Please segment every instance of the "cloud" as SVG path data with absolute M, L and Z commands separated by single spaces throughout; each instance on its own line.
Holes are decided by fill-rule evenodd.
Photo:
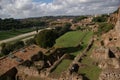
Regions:
M 59 0 L 53 0 L 53 1 L 49 3 L 41 2 L 34 2 L 34 0 L 0 0 L 0 18 L 10 18 L 8 17 L 17 18 L 21 18 L 36 17 L 45 16 L 54 15 L 52 16 L 59 15 L 81 15 L 96 14 L 109 13 L 115 11 L 118 7 L 120 3 L 120 0 L 61 0 L 63 1 Z

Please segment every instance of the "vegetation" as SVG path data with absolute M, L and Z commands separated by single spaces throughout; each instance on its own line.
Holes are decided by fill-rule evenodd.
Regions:
M 92 21 L 95 22 L 106 22 L 108 18 L 108 16 L 106 15 L 101 15 L 103 16 L 94 17 Z
M 58 35 L 60 36 L 64 34 L 69 31 L 70 31 L 71 23 L 65 23 L 65 25 L 60 29 L 58 29 Z
M 36 43 L 41 47 L 45 48 L 52 47 L 54 45 L 55 41 L 58 36 L 57 33 L 52 30 L 44 30 L 40 32 L 38 32 L 40 33 L 36 35 Z
M 25 41 L 26 45 L 36 44 L 36 42 L 34 38 L 31 38 Z
M 2 49 L 1 52 L 3 55 L 6 55 L 13 51 L 18 49 L 24 47 L 24 42 L 22 41 L 18 41 L 12 44 L 8 44 L 4 43 L 1 44 Z
M 83 26 L 77 26 L 76 30 L 81 30 L 82 31 L 88 29 L 89 29 L 89 27 Z
M 2 53 L 0 53 L 0 57 L 4 56 L 4 54 Z
M 65 34 L 56 40 L 56 44 L 53 46 L 63 48 L 67 48 L 67 54 L 68 52 L 70 56 L 73 57 L 74 57 L 81 53 L 82 50 L 85 49 L 89 41 L 93 34 L 94 33 L 87 31 L 89 32 L 76 31 L 73 31 L 69 32 Z M 67 69 L 68 69 L 69 66 L 72 61 L 72 59 L 67 59 L 66 61 L 66 59 L 62 61 L 53 72 L 53 73 L 51 74 L 55 76 L 56 74 L 56 76 L 59 75 L 59 74 Z M 77 45 L 81 43 L 79 42 L 82 41 L 83 42 L 82 46 L 84 47 L 81 49 L 76 48 Z
M 87 31 L 89 32 L 76 31 L 73 31 L 69 32 L 65 34 L 56 40 L 56 44 L 53 46 L 62 48 L 69 47 L 74 47 L 78 45 L 81 41 L 82 40 L 86 46 L 87 42 L 88 44 L 90 37 L 91 39 L 92 33 L 92 32 Z
M 78 17 L 77 17 L 73 19 L 73 23 L 76 23 L 88 17 L 84 16 L 80 16 Z
M 38 21 L 40 20 L 34 21 L 35 20 L 29 21 L 24 21 L 16 19 L 15 19 L 9 18 L 11 19 L 0 19 L 0 30 L 13 30 L 25 28 L 30 28 L 34 26 L 36 26 L 43 27 L 47 25 L 47 22 L 43 21 Z
M 101 71 L 101 69 L 96 65 L 94 63 L 93 59 L 90 58 L 90 56 L 92 52 L 92 51 L 93 47 L 87 54 L 85 58 L 83 59 L 81 63 L 87 65 L 85 67 L 81 68 L 80 67 L 78 73 L 85 75 L 83 76 L 86 77 L 90 80 L 97 80 Z
M 14 37 L 18 35 L 30 32 L 34 30 L 35 29 L 31 28 L 29 29 L 24 29 L 14 30 L 4 31 L 0 31 L 0 40 L 8 39 L 9 38 Z
M 66 69 L 67 71 L 67 69 L 72 61 L 73 60 L 66 59 L 62 60 L 62 61 L 56 68 L 52 74 L 56 76 L 60 75 L 62 73 L 60 72 L 64 72 Z
M 100 35 L 109 31 L 114 28 L 114 25 L 110 23 L 99 23 L 98 31 L 96 32 L 98 36 L 99 35 Z

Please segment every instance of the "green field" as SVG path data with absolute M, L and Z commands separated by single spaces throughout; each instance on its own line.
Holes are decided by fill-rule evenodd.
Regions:
M 89 32 L 76 31 L 72 31 L 70 32 L 69 32 L 57 39 L 56 42 L 55 47 L 63 47 L 61 48 L 66 47 L 74 47 L 79 44 L 81 40 L 86 43 L 84 44 L 86 45 L 90 39 L 90 37 L 91 37 L 93 33 L 88 31 Z
M 74 50 L 75 49 L 74 47 L 80 43 L 81 40 L 83 42 L 82 47 L 83 45 L 83 49 L 77 50 L 69 54 L 75 56 L 79 54 L 85 49 L 89 42 L 93 34 L 93 32 L 87 31 L 88 32 L 76 31 L 72 31 L 70 32 L 69 32 L 65 34 L 56 40 L 55 48 L 56 47 L 61 47 L 59 48 L 64 47 L 73 47 L 67 50 L 69 51 L 69 52 Z M 84 68 L 81 68 L 79 69 L 79 73 L 85 75 L 85 77 L 89 78 L 91 80 L 97 80 L 100 72 L 101 72 L 101 68 L 100 70 L 96 65 L 93 65 L 93 61 L 90 57 L 90 54 L 93 52 L 91 52 L 93 48 L 87 53 L 87 56 L 83 58 L 82 63 L 88 65 Z M 72 62 L 72 60 L 68 61 L 68 62 L 64 60 L 63 60 L 60 65 L 56 66 L 58 67 L 52 72 L 58 74 L 59 74 L 63 71 L 67 69 L 68 69 L 68 65 Z
M 69 66 L 72 61 L 73 60 L 65 59 L 63 60 L 62 61 L 57 67 L 51 74 L 55 76 L 56 77 L 60 76 L 61 72 L 63 72 L 67 70 Z
M 68 48 L 68 53 L 69 53 L 75 56 L 81 52 L 79 51 L 81 51 L 86 48 L 87 45 L 91 38 L 93 34 L 93 32 L 87 31 L 88 32 L 76 31 L 73 31 L 69 32 L 65 34 L 56 40 L 56 42 L 55 47 L 60 48 Z M 80 49 L 77 50 L 75 47 L 81 42 L 83 42 L 82 47 L 84 48 L 82 50 Z
M 87 54 L 87 56 L 83 59 L 81 63 L 88 65 L 83 68 L 80 68 L 78 72 L 81 74 L 84 74 L 85 76 L 86 77 L 90 80 L 97 80 L 99 75 L 101 71 L 101 69 L 96 65 L 92 63 L 94 62 L 93 59 L 90 58 L 91 52 L 92 54 L 92 48 Z
M 74 57 L 81 53 L 81 51 L 83 51 L 86 47 L 91 38 L 93 34 L 93 32 L 87 31 L 88 32 L 76 31 L 71 31 L 67 33 L 62 36 L 56 40 L 56 44 L 54 46 L 58 48 L 68 48 L 67 51 L 70 55 L 74 56 Z M 54 76 L 55 74 L 58 75 L 62 72 L 68 69 L 69 66 L 72 61 L 73 60 L 66 59 L 62 61 L 56 68 L 52 73 Z M 80 43 L 81 40 L 83 42 L 82 46 L 84 47 L 82 49 L 78 49 L 74 48 Z
M 0 34 L 0 40 L 8 39 L 9 38 L 14 37 L 18 35 L 30 32 L 34 31 L 36 29 L 31 28 L 29 29 L 23 29 L 12 31 L 14 30 L 8 31 L 1 31 Z

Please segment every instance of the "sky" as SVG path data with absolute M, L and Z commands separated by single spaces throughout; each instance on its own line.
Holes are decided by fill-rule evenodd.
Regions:
M 53 1 L 54 0 L 32 0 L 35 2 L 42 2 L 49 3 Z
M 0 0 L 0 18 L 15 18 L 17 19 L 22 18 L 37 17 L 46 16 L 50 16 L 67 15 L 88 15 L 99 14 L 110 13 L 114 11 L 118 8 L 119 5 L 120 7 L 120 0 Z

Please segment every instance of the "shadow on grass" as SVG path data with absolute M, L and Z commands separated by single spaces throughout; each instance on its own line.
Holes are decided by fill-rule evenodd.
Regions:
M 89 79 L 84 75 L 86 74 L 81 74 L 83 78 L 83 80 L 91 80 Z
M 68 53 L 72 53 L 82 50 L 84 48 L 81 46 L 79 47 L 70 47 L 64 48 L 65 52 Z

